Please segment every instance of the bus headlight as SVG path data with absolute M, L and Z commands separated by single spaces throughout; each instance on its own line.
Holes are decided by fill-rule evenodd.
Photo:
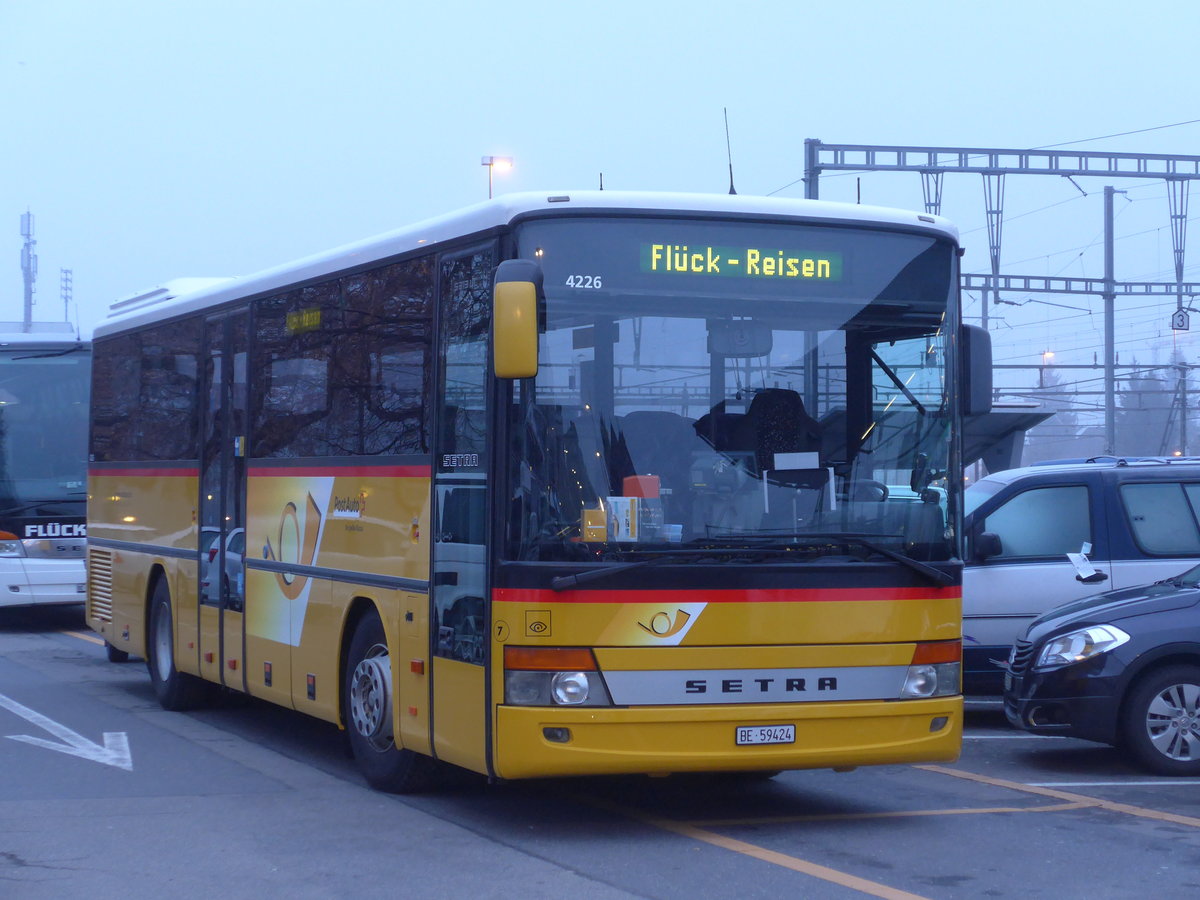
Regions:
M 505 704 L 519 706 L 611 706 L 611 699 L 590 648 L 564 648 L 515 647 L 505 647 L 504 661 L 505 665 L 504 682 Z
M 909 665 L 901 692 L 901 699 L 917 699 L 953 695 L 959 693 L 961 663 L 953 663 Z
M 900 694 L 900 699 L 919 699 L 960 694 L 962 647 L 961 640 L 918 643 L 914 648 L 913 654 Z
M 521 706 L 610 706 L 611 702 L 606 687 L 598 672 L 578 672 L 505 671 L 505 702 L 510 705 Z
M 564 705 L 580 705 L 586 703 L 590 690 L 588 674 L 583 672 L 559 672 L 552 676 L 550 685 L 553 698 L 558 703 Z
M 12 540 L 0 540 L 0 557 L 25 557 L 26 554 L 23 542 L 17 538 Z

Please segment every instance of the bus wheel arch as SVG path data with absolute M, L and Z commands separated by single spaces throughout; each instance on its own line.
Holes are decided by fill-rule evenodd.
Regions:
M 431 789 L 439 783 L 438 763 L 428 756 L 397 746 L 394 737 L 391 655 L 381 617 L 373 603 L 367 600 L 356 600 L 346 621 L 341 669 L 341 718 L 353 756 L 359 769 L 373 788 L 393 793 L 412 793 Z

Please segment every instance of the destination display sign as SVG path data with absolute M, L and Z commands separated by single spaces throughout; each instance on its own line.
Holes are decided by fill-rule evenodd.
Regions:
M 536 219 L 519 224 L 518 256 L 539 263 L 548 297 L 562 293 L 589 304 L 588 296 L 624 297 L 642 316 L 669 309 L 677 315 L 681 299 L 690 305 L 690 314 L 712 318 L 729 315 L 728 301 L 737 297 L 739 315 L 755 315 L 748 305 L 812 300 L 824 305 L 831 320 L 843 321 L 852 303 L 860 307 L 885 301 L 913 310 L 920 308 L 930 317 L 941 316 L 954 290 L 954 242 L 933 236 L 881 229 L 838 227 L 816 223 L 632 216 L 626 217 L 571 217 Z M 805 311 L 813 328 L 819 330 L 814 306 Z
M 640 256 L 642 272 L 670 275 L 698 275 L 743 278 L 758 278 L 800 281 L 840 282 L 843 277 L 843 257 L 837 252 L 809 252 L 791 249 L 702 245 L 679 243 L 642 243 Z

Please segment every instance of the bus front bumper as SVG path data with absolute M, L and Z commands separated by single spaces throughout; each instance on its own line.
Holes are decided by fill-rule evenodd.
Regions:
M 776 770 L 955 761 L 961 750 L 963 707 L 961 695 L 924 700 L 716 706 L 597 708 L 499 706 L 496 711 L 494 774 L 507 779 L 580 775 Z M 795 725 L 794 743 L 738 745 L 736 739 L 739 727 Z
M 86 598 L 86 577 L 83 559 L 65 560 L 52 560 L 21 558 L 2 558 L 0 562 L 0 607 L 60 604 L 83 604 Z

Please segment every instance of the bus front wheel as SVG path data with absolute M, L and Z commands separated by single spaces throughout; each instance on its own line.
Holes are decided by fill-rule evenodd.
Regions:
M 438 784 L 438 763 L 431 758 L 396 746 L 392 711 L 393 699 L 390 657 L 382 623 L 373 610 L 359 620 L 352 637 L 344 671 L 342 699 L 343 719 L 355 761 L 366 780 L 373 788 L 392 793 L 411 793 L 431 789 Z
M 164 577 L 156 581 L 151 600 L 150 626 L 147 644 L 146 662 L 154 689 L 161 706 L 165 709 L 175 711 L 185 710 L 200 704 L 207 694 L 207 685 L 200 678 L 177 671 L 174 662 L 174 641 L 170 594 Z

